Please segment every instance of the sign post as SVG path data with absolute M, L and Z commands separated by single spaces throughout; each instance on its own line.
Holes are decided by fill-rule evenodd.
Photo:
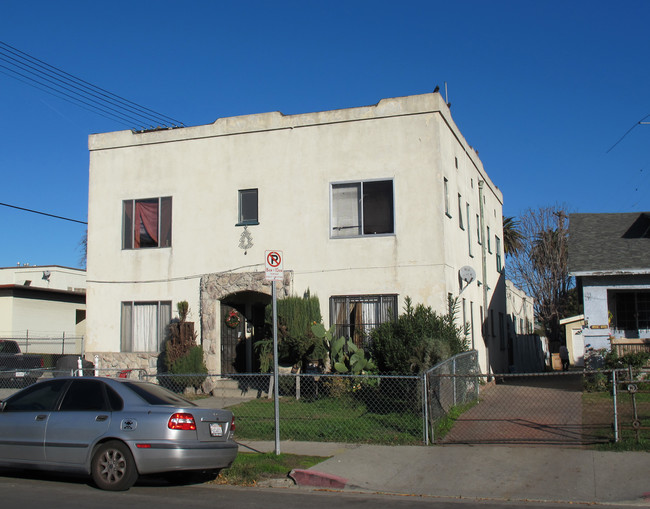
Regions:
M 279 373 L 278 364 L 277 311 L 276 281 L 283 281 L 283 260 L 282 251 L 265 251 L 265 279 L 271 281 L 272 289 L 273 349 L 273 371 L 275 434 L 275 454 L 280 455 L 280 437 L 279 433 L 280 429 L 279 420 Z

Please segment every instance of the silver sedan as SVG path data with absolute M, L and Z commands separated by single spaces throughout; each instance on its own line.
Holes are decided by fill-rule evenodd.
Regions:
M 0 403 L 0 467 L 33 468 L 82 473 L 91 476 L 98 488 L 116 491 L 126 490 L 135 483 L 139 475 L 167 472 L 216 472 L 231 465 L 239 449 L 233 439 L 234 417 L 229 410 L 201 408 L 174 393 L 154 384 L 126 379 L 69 377 L 42 381 L 24 389 Z

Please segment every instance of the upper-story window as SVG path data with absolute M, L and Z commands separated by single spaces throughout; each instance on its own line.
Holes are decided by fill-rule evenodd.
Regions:
M 473 257 L 472 242 L 471 230 L 470 217 L 470 207 L 469 203 L 466 203 L 466 209 L 467 215 L 466 213 L 467 227 L 468 245 L 469 255 Z
M 348 237 L 383 234 L 393 234 L 395 230 L 394 225 L 394 193 L 392 180 L 380 180 L 335 184 L 331 184 L 331 237 Z
M 444 186 L 444 196 L 445 214 L 449 217 L 451 217 L 449 202 L 449 197 L 448 182 L 447 178 L 444 178 L 443 182 Z
M 246 189 L 239 191 L 239 204 L 238 225 L 250 225 L 259 224 L 258 209 L 258 189 Z
M 166 247 L 171 247 L 172 197 L 167 197 L 135 200 L 123 200 L 123 239 L 122 249 L 132 249 Z
M 490 254 L 492 253 L 491 242 L 490 228 L 491 227 L 487 226 L 487 235 L 486 233 L 487 241 L 487 249 Z
M 496 260 L 496 267 L 498 272 L 501 272 L 503 268 L 501 250 L 501 239 L 497 236 L 495 236 L 495 240 Z
M 459 227 L 464 230 L 463 214 L 462 201 L 462 197 L 460 193 L 458 195 L 458 215 Z

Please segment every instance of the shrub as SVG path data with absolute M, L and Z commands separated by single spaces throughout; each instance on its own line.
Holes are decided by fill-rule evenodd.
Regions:
M 194 346 L 189 350 L 187 354 L 179 358 L 169 366 L 169 374 L 174 375 L 189 375 L 187 376 L 177 376 L 169 377 L 169 384 L 174 386 L 180 393 L 188 387 L 192 387 L 197 388 L 201 386 L 207 377 L 208 370 L 204 361 L 203 350 L 201 346 Z
M 395 321 L 382 324 L 372 331 L 371 353 L 381 373 L 392 373 L 396 374 L 419 373 L 445 359 L 467 350 L 467 325 L 456 326 L 457 300 L 451 299 L 449 303 L 449 312 L 445 315 L 439 315 L 429 307 L 419 304 L 414 308 L 411 303 L 411 299 L 406 297 L 405 312 Z
M 606 367 L 610 369 L 623 369 L 631 365 L 633 369 L 640 369 L 645 366 L 650 358 L 650 352 L 641 351 L 635 352 L 629 352 L 619 357 L 617 350 L 613 349 L 606 353 L 604 359 Z

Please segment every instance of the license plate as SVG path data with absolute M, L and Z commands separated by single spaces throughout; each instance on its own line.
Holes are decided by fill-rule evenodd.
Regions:
M 223 435 L 223 428 L 221 424 L 217 423 L 210 423 L 210 432 L 211 436 L 218 437 L 224 436 Z
M 21 378 L 25 377 L 25 372 L 20 371 L 18 371 L 14 373 L 16 378 Z

